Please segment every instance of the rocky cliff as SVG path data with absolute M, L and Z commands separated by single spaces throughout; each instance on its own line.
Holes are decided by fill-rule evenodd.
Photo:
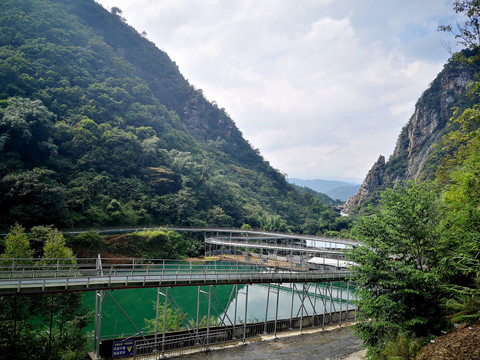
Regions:
M 357 193 L 349 198 L 345 204 L 343 214 L 348 216 L 348 212 L 344 212 L 346 208 L 350 212 L 363 206 L 365 202 L 373 195 L 378 188 L 382 186 L 383 182 L 383 178 L 385 173 L 385 156 L 380 155 L 376 163 L 372 167 L 368 173 L 363 183 L 360 187 Z
M 479 64 L 471 65 L 451 60 L 445 65 L 443 69 L 419 99 L 416 104 L 414 113 L 399 135 L 394 152 L 390 157 L 387 162 L 382 165 L 382 155 L 369 172 L 358 192 L 347 201 L 343 213 L 352 214 L 362 213 L 367 203 L 375 203 L 378 196 L 378 192 L 393 185 L 394 182 L 416 179 L 427 179 L 432 177 L 435 173 L 441 154 L 436 153 L 435 146 L 442 137 L 448 130 L 447 123 L 452 115 L 454 107 L 465 108 L 470 105 L 470 100 L 466 91 L 480 70 Z

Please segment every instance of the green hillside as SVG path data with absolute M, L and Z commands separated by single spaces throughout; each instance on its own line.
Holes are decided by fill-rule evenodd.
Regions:
M 224 110 L 206 100 L 201 91 L 190 85 L 167 55 L 130 26 L 116 13 L 110 13 L 92 0 L 5 0 L 0 3 L 0 226 L 5 227 L 19 221 L 25 226 L 52 224 L 62 227 L 88 227 L 133 224 L 172 224 L 192 226 L 240 226 L 246 224 L 271 230 L 302 230 L 304 224 L 322 224 L 333 216 L 329 206 L 308 194 L 301 194 L 249 144 Z M 335 231 L 346 227 L 343 221 L 328 228 Z

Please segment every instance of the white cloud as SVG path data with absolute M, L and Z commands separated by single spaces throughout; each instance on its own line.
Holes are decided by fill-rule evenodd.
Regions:
M 215 101 L 229 113 L 245 136 L 273 166 L 293 177 L 315 178 L 350 177 L 362 178 L 381 153 L 387 156 L 392 152 L 399 132 L 413 111 L 413 104 L 440 70 L 449 55 L 441 45 L 444 34 L 438 33 L 437 27 L 453 14 L 449 0 L 415 0 L 393 1 L 355 0 L 332 1 L 328 0 L 183 0 L 99 0 L 106 7 L 119 6 L 128 22 L 140 32 L 145 30 L 149 37 L 175 61 L 186 78 L 210 99 Z

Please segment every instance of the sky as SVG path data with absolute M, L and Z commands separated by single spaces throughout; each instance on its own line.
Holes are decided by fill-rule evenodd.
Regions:
M 361 182 L 381 153 L 388 159 L 393 151 L 398 135 L 413 113 L 415 103 L 451 56 L 447 48 L 455 49 L 453 37 L 437 30 L 439 25 L 455 24 L 455 17 L 451 0 L 134 0 L 96 0 L 109 10 L 113 5 L 121 9 L 127 22 L 168 54 L 188 81 L 229 114 L 245 137 L 272 166 L 291 178 L 343 180 Z

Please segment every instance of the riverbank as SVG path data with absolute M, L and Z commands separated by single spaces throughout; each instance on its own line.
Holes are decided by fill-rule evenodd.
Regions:
M 230 360 L 259 360 L 268 358 L 270 360 L 288 360 L 292 359 L 299 360 L 359 360 L 364 359 L 365 351 L 361 350 L 362 346 L 361 340 L 355 336 L 352 327 L 343 325 L 342 327 L 338 326 L 333 326 L 329 327 L 324 330 L 319 329 L 305 330 L 301 335 L 298 331 L 286 332 L 278 335 L 277 339 L 274 339 L 273 335 L 262 336 L 248 340 L 245 346 L 238 346 L 187 355 L 176 357 L 176 359 L 193 360 L 222 360 L 226 358 Z

